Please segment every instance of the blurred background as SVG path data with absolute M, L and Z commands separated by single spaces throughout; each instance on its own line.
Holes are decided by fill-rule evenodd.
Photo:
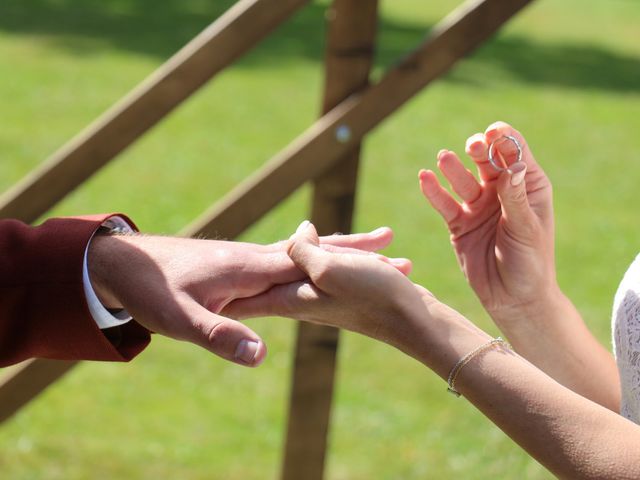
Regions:
M 397 234 L 386 254 L 414 259 L 413 279 L 495 335 L 495 329 L 466 284 L 454 258 L 443 223 L 422 198 L 417 186 L 418 168 L 434 167 L 437 150 L 445 147 L 463 153 L 465 139 L 497 119 L 508 121 L 522 131 L 555 186 L 558 272 L 562 286 L 602 342 L 609 346 L 611 301 L 619 279 L 640 248 L 638 185 L 640 180 L 640 3 L 628 0 L 536 0 L 486 44 L 376 129 L 364 146 L 354 230 L 363 231 L 389 224 Z M 83 363 L 0 428 L 0 473 L 6 479 L 212 479 L 269 479 L 278 477 L 284 438 L 295 325 L 291 320 L 271 318 L 250 321 L 269 346 L 269 357 L 259 369 L 251 370 L 224 362 L 191 345 L 158 338 L 131 364 Z M 119 211 L 128 213 L 144 232 L 174 234 L 304 130 L 319 114 L 323 76 L 324 11 L 329 1 L 314 1 L 240 62 L 217 77 L 135 145 L 63 201 L 46 216 Z M 4 191 L 105 110 L 234 3 L 230 0 L 1 0 L 0 7 L 0 190 Z M 422 366 L 389 347 L 349 333 L 342 334 L 327 470 L 327 479 L 511 478 L 544 479 L 551 476 L 466 402 L 446 394 L 444 382 Z M 383 0 L 375 73 L 378 77 L 396 58 L 419 42 L 436 22 L 457 5 L 458 1 Z M 309 188 L 303 187 L 241 238 L 265 244 L 288 236 L 309 213 Z

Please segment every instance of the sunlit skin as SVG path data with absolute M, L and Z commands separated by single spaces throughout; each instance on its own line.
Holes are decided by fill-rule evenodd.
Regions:
M 420 171 L 420 186 L 427 199 L 444 218 L 450 230 L 453 245 L 468 280 L 496 322 L 513 343 L 513 350 L 491 348 L 483 350 L 463 367 L 456 379 L 456 389 L 533 457 L 561 479 L 640 479 L 640 427 L 615 412 L 619 402 L 619 381 L 613 358 L 590 334 L 579 314 L 557 285 L 553 260 L 553 218 L 550 183 L 531 153 L 523 137 L 509 125 L 499 122 L 469 139 L 466 147 L 479 172 L 478 180 L 452 151 L 444 150 L 438 154 L 438 166 L 462 201 L 458 201 L 439 183 L 433 171 Z M 352 330 L 387 343 L 415 358 L 446 380 L 455 364 L 468 353 L 488 343 L 492 338 L 455 310 L 439 301 L 425 288 L 415 284 L 390 265 L 367 256 L 329 252 L 321 248 L 314 226 L 304 221 L 289 242 L 288 253 L 295 264 L 308 278 L 277 286 L 257 296 L 233 301 L 224 311 L 235 319 L 274 314 Z M 508 151 L 502 152 L 510 166 L 499 173 L 486 162 L 486 150 L 496 136 L 514 135 L 523 147 L 522 164 L 510 164 Z
M 308 275 L 307 279 L 275 287 L 258 296 L 234 301 L 226 307 L 224 313 L 237 319 L 266 315 L 278 315 L 348 329 L 390 344 L 418 360 L 446 380 L 453 366 L 467 353 L 487 343 L 492 338 L 456 311 L 439 301 L 423 287 L 416 285 L 390 265 L 367 256 L 327 252 L 319 247 L 315 228 L 304 224 L 293 237 L 288 252 L 295 264 Z M 561 479 L 637 479 L 640 475 L 640 427 L 617 414 L 561 385 L 520 356 L 501 349 L 488 349 L 468 363 L 457 376 L 456 389 L 525 450 Z
M 543 295 L 557 291 L 554 264 L 554 234 L 551 186 L 545 174 L 533 158 L 524 139 L 518 134 L 523 150 L 523 162 L 513 163 L 518 152 L 510 142 L 500 146 L 509 150 L 503 153 L 515 178 L 520 180 L 526 171 L 526 194 L 516 198 L 509 194 L 511 175 L 502 175 L 488 162 L 487 146 L 502 134 L 500 128 L 496 125 L 485 134 L 475 134 L 467 140 L 466 152 L 477 166 L 479 176 L 478 180 L 453 151 L 441 150 L 438 155 L 438 167 L 462 202 L 458 202 L 440 183 L 432 170 L 421 170 L 419 174 L 421 190 L 434 208 L 443 216 L 451 234 L 451 241 L 463 272 L 488 311 L 498 316 L 505 310 L 537 305 Z M 497 196 L 502 192 L 502 203 Z
M 465 276 L 485 308 L 519 353 L 564 385 L 616 411 L 619 407 L 619 381 L 614 358 L 596 340 L 586 327 L 580 315 L 559 288 L 556 277 L 554 251 L 554 226 L 552 188 L 549 179 L 535 159 L 525 138 L 505 122 L 496 122 L 488 127 L 485 132 L 472 135 L 466 142 L 466 153 L 477 170 L 477 178 L 454 152 L 442 149 L 438 155 L 438 167 L 462 202 L 457 201 L 451 193 L 441 185 L 433 170 L 421 170 L 419 174 L 420 188 L 432 207 L 441 214 L 450 232 L 452 245 Z M 500 173 L 488 161 L 488 145 L 507 135 L 515 137 L 522 149 L 521 162 L 517 163 L 517 147 L 510 141 L 499 143 L 498 152 L 508 165 L 509 171 Z

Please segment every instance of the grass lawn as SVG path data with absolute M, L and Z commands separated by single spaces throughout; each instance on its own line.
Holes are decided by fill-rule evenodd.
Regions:
M 396 230 L 396 241 L 387 253 L 414 259 L 413 278 L 492 333 L 497 333 L 458 271 L 441 219 L 424 202 L 417 188 L 417 169 L 434 165 L 436 152 L 443 147 L 463 152 L 465 138 L 497 119 L 509 120 L 523 132 L 554 183 L 557 220 L 557 253 L 560 282 L 603 343 L 609 344 L 610 304 L 621 275 L 640 248 L 638 203 L 640 107 L 640 3 L 624 0 L 537 0 L 493 39 L 378 128 L 366 142 L 354 228 L 363 231 L 387 224 Z M 250 322 L 269 344 L 270 356 L 259 369 L 251 370 L 223 362 L 190 345 L 158 338 L 131 364 L 84 363 L 0 428 L 0 473 L 6 479 L 277 479 L 283 440 L 295 323 L 275 318 Z M 313 2 L 257 49 L 202 90 L 154 130 L 52 210 L 47 216 L 107 211 L 127 211 L 145 232 L 175 233 L 306 128 L 318 114 L 322 84 L 323 14 L 326 2 Z M 0 133 L 0 190 L 5 190 L 129 90 L 231 4 L 232 0 L 112 0 L 5 0 L 0 3 L 0 93 L 3 123 Z M 384 345 L 347 333 L 342 335 L 327 474 L 330 479 L 550 478 L 549 474 L 466 402 L 446 394 L 444 382 L 409 358 Z M 424 36 L 430 27 L 456 5 L 457 1 L 384 0 L 376 75 Z M 302 188 L 241 238 L 264 243 L 286 237 L 308 213 L 309 188 Z

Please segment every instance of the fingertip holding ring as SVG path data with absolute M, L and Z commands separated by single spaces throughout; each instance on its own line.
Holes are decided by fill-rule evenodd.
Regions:
M 505 139 L 510 141 L 516 146 L 518 154 L 517 159 L 515 163 L 520 162 L 522 158 L 522 148 L 518 140 L 513 136 L 509 135 L 505 135 L 493 141 L 489 146 L 488 159 L 493 168 L 499 172 L 505 171 L 509 167 L 503 167 L 496 162 L 496 158 L 494 156 L 494 147 L 498 143 L 504 141 Z

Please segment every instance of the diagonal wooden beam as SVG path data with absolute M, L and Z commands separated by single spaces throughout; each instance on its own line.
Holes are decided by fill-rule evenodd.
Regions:
M 339 335 L 339 331 L 331 327 L 301 323 L 298 327 L 292 377 L 287 435 L 282 471 L 282 479 L 287 480 L 308 479 L 319 480 L 323 478 L 329 430 Z M 343 100 L 367 87 L 372 64 L 378 19 L 378 0 L 334 0 L 332 7 L 327 12 L 328 31 L 325 59 L 325 88 L 322 112 L 327 113 Z M 315 179 L 311 219 L 321 235 L 330 234 L 337 231 L 349 233 L 351 228 L 360 152 L 360 144 L 350 147 L 337 164 Z
M 0 197 L 0 218 L 13 218 L 28 222 L 34 221 L 71 191 L 140 137 L 216 74 L 228 66 L 256 44 L 309 0 L 240 0 L 225 13 L 166 62 L 125 97 L 49 158 L 38 168 Z
M 447 72 L 455 63 L 490 37 L 508 20 L 532 0 L 469 0 L 441 21 L 422 44 L 387 73 L 379 83 L 343 101 L 317 121 L 306 131 L 266 164 L 263 168 L 248 178 L 182 232 L 186 235 L 202 235 L 234 238 L 307 181 L 319 177 L 360 143 L 363 137 L 427 85 Z
M 0 381 L 0 423 L 6 420 L 51 384 L 60 378 L 74 366 L 76 362 L 37 359 L 26 361 L 10 369 Z

